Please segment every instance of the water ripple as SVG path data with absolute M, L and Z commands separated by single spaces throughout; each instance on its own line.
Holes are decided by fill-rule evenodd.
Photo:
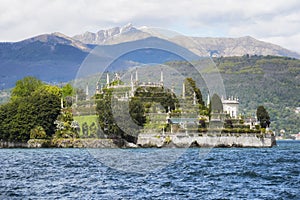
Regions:
M 267 149 L 214 149 L 205 156 L 200 156 L 199 149 L 189 149 L 179 158 L 162 169 L 157 171 L 149 171 L 149 166 L 144 168 L 150 172 L 141 174 L 117 170 L 107 166 L 96 159 L 85 149 L 0 149 L 0 199 L 300 199 L 299 189 L 300 185 L 300 142 L 280 142 L 278 147 Z M 163 162 L 153 157 L 148 162 Z M 112 154 L 114 150 L 106 149 L 106 155 Z M 135 149 L 129 151 L 149 151 L 146 149 Z M 116 158 L 115 162 L 123 158 Z

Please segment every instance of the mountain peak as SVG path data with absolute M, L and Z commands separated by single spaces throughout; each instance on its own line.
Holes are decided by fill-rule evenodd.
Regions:
M 72 39 L 70 37 L 62 33 L 58 32 L 54 32 L 52 33 L 51 34 L 51 35 L 63 38 L 70 39 Z
M 135 30 L 137 29 L 133 27 L 132 23 L 129 23 L 124 26 L 120 28 L 120 33 L 124 33 L 128 31 Z
M 91 32 L 86 32 L 82 34 L 76 35 L 72 38 L 74 39 L 82 42 L 86 44 L 96 44 L 100 45 L 105 44 L 114 44 L 126 41 L 131 41 L 146 38 L 144 37 L 149 37 L 150 35 L 141 31 L 136 28 L 130 23 L 129 23 L 124 26 L 120 27 L 115 27 L 104 30 L 100 30 L 95 33 Z M 130 39 L 127 38 L 129 37 Z
M 30 43 L 37 42 L 45 43 L 50 46 L 54 46 L 58 44 L 72 46 L 86 52 L 90 51 L 90 48 L 85 44 L 61 33 L 59 32 L 53 32 L 55 33 L 48 34 L 44 34 L 33 37 L 19 42 L 19 44 L 21 44 L 26 45 Z

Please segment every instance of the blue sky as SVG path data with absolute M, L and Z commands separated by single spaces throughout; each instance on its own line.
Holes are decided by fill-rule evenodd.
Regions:
M 187 35 L 207 37 L 239 37 L 248 35 L 264 41 L 274 43 L 295 51 L 300 52 L 300 0 L 249 0 L 245 1 L 241 0 L 108 0 L 24 0 L 0 0 L 0 41 L 18 41 L 26 38 L 45 33 L 59 32 L 72 36 L 87 31 L 95 32 L 101 29 L 105 29 L 117 26 L 122 26 L 130 22 L 137 27 L 143 26 L 158 27 L 175 31 Z

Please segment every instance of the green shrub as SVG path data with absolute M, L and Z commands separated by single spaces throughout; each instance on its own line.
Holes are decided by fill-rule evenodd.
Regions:
M 46 139 L 47 137 L 47 135 L 43 127 L 41 126 L 36 126 L 35 128 L 31 129 L 30 134 L 30 139 Z
M 229 128 L 224 128 L 226 129 L 222 129 L 222 133 L 230 133 L 231 129 Z

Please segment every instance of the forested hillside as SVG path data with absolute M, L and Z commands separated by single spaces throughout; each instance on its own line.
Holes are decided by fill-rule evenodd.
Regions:
M 284 57 L 262 56 L 245 56 L 241 57 L 214 58 L 214 60 L 222 75 L 227 94 L 240 97 L 240 111 L 247 115 L 254 115 L 257 106 L 264 105 L 267 109 L 269 111 L 272 122 L 271 126 L 277 133 L 280 129 L 284 129 L 289 133 L 295 133 L 299 132 L 299 123 L 300 115 L 295 112 L 296 107 L 300 107 L 300 103 L 299 99 L 300 93 L 300 61 L 298 60 Z
M 297 133 L 300 131 L 299 124 L 300 114 L 295 112 L 296 108 L 300 106 L 299 95 L 300 97 L 300 60 L 286 57 L 268 56 L 252 56 L 246 55 L 239 57 L 225 57 L 213 58 L 213 61 L 218 70 L 210 64 L 203 68 L 201 73 L 206 74 L 212 74 L 219 71 L 223 80 L 227 97 L 238 97 L 240 101 L 240 114 L 247 116 L 255 116 L 256 109 L 259 105 L 263 105 L 269 112 L 272 121 L 271 126 L 274 131 L 279 132 L 282 128 L 288 133 Z M 199 73 L 192 69 L 192 65 L 184 62 L 169 62 L 168 65 L 175 68 L 186 76 L 190 76 L 196 80 L 199 80 Z M 207 99 L 207 89 L 204 81 L 200 80 L 199 84 L 205 100 Z M 172 79 L 177 80 L 174 76 Z M 191 63 L 195 65 L 198 63 Z

